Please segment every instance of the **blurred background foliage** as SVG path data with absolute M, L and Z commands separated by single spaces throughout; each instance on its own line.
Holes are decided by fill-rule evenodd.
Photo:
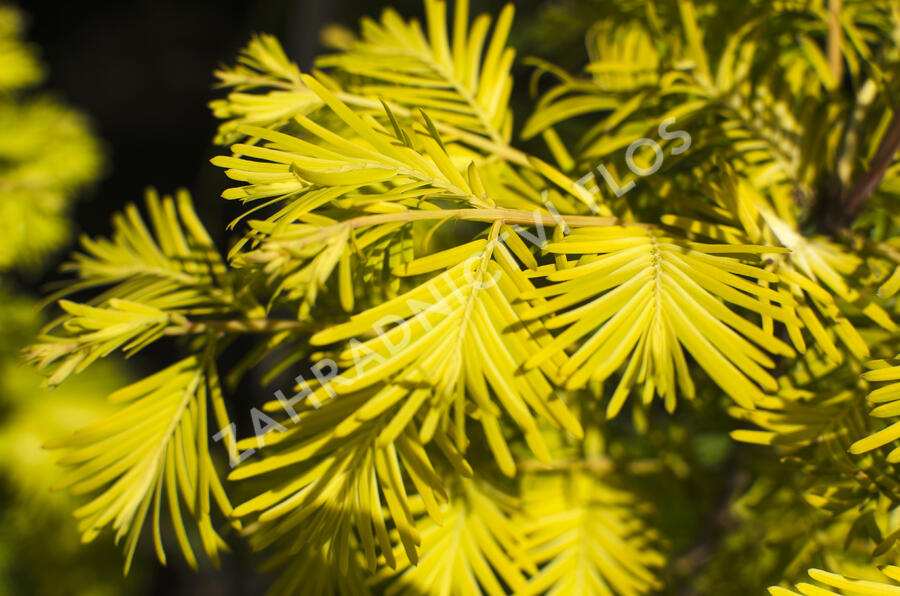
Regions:
M 20 351 L 43 322 L 30 287 L 53 258 L 71 239 L 73 228 L 70 221 L 71 205 L 101 173 L 101 149 L 85 117 L 38 87 L 46 73 L 35 47 L 23 40 L 23 14 L 9 6 L 0 6 L 0 223 L 0 385 L 0 565 L 0 594 L 67 594 L 93 596 L 117 594 L 140 581 L 142 570 L 123 584 L 119 576 L 114 547 L 103 543 L 84 548 L 79 541 L 71 511 L 76 502 L 70 495 L 49 490 L 56 475 L 55 456 L 42 449 L 42 443 L 105 414 L 108 409 L 101 396 L 124 381 L 127 373 L 108 363 L 63 390 L 49 394 L 40 390 L 40 375 L 20 365 Z

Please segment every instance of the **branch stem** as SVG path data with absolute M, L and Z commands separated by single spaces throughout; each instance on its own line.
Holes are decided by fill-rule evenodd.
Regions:
M 882 138 L 868 170 L 862 174 L 850 191 L 844 205 L 843 223 L 848 226 L 862 211 L 871 195 L 879 185 L 891 164 L 897 152 L 900 148 L 900 109 L 895 109 L 893 116 Z
M 246 319 L 241 320 L 197 321 L 191 321 L 178 326 L 170 327 L 165 330 L 165 335 L 184 335 L 205 333 L 210 331 L 224 333 L 277 333 L 285 331 L 315 331 L 321 327 L 308 322 L 286 319 Z
M 843 76 L 843 65 L 842 44 L 843 32 L 840 20 L 842 9 L 842 0 L 829 0 L 828 11 L 828 26 L 827 49 L 829 66 L 833 79 L 838 86 Z
M 407 222 L 429 220 L 451 219 L 489 223 L 497 221 L 513 224 L 554 227 L 564 223 L 571 227 L 605 227 L 618 225 L 622 222 L 613 217 L 593 216 L 564 215 L 500 208 L 479 209 L 466 208 L 447 210 L 422 210 L 357 217 L 334 225 L 350 225 L 352 229 L 400 221 Z
M 323 227 L 319 230 L 301 238 L 279 242 L 284 245 L 299 249 L 318 241 L 326 241 L 331 235 L 347 228 L 354 230 L 365 227 L 394 223 L 410 223 L 416 221 L 456 220 L 489 223 L 498 222 L 530 226 L 544 226 L 552 228 L 564 224 L 570 228 L 603 227 L 625 225 L 652 228 L 647 224 L 622 222 L 616 218 L 603 216 L 564 215 L 522 210 L 499 208 L 479 209 L 473 208 L 453 209 L 411 210 L 393 213 L 360 216 Z

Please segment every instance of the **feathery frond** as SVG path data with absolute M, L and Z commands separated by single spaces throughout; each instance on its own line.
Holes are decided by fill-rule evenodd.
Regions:
M 846 247 L 821 236 L 807 237 L 801 230 L 789 207 L 770 202 L 747 180 L 736 175 L 727 167 L 720 184 L 709 184 L 709 194 L 717 205 L 711 206 L 692 203 L 685 205 L 687 211 L 702 213 L 702 218 L 694 219 L 681 215 L 666 215 L 661 219 L 666 224 L 686 227 L 699 236 L 727 242 L 755 243 L 782 248 L 782 254 L 771 254 L 769 269 L 778 276 L 777 292 L 796 301 L 796 313 L 802 324 L 788 324 L 786 328 L 791 341 L 798 351 L 805 352 L 807 343 L 801 328 L 806 328 L 814 341 L 836 363 L 844 359 L 835 339 L 839 340 L 855 359 L 864 359 L 870 351 L 849 317 L 861 313 L 886 330 L 893 332 L 898 328 L 875 296 L 859 290 L 858 281 L 864 262 Z
M 823 589 L 814 584 L 804 583 L 797 584 L 796 588 L 797 592 L 778 587 L 769 588 L 770 596 L 791 596 L 797 594 L 809 596 L 850 596 L 854 595 L 885 596 L 900 594 L 900 568 L 893 566 L 886 566 L 880 572 L 892 582 L 849 579 L 840 575 L 817 569 L 809 569 L 809 577 L 827 587 Z
M 187 325 L 189 316 L 202 318 L 208 315 L 234 313 L 243 305 L 209 236 L 194 212 L 187 193 L 179 193 L 174 202 L 169 196 L 160 200 L 152 190 L 146 197 L 152 224 L 152 234 L 133 205 L 115 218 L 113 239 L 82 238 L 83 253 L 74 254 L 73 261 L 62 267 L 77 274 L 77 280 L 55 296 L 99 288 L 108 288 L 83 305 L 65 300 L 59 302 L 66 314 L 49 325 L 40 338 L 42 342 L 29 349 L 29 358 L 41 369 L 58 365 L 46 382 L 50 386 L 57 385 L 71 374 L 82 371 L 95 361 L 119 349 L 131 355 L 160 338 L 169 330 Z
M 514 10 L 513 4 L 507 4 L 497 19 L 493 32 L 489 37 L 490 17 L 482 14 L 469 24 L 469 0 L 456 1 L 452 21 L 452 37 L 448 37 L 446 5 L 442 0 L 425 0 L 427 37 L 416 21 L 406 22 L 392 9 L 385 10 L 379 22 L 363 19 L 361 39 L 353 40 L 345 51 L 319 58 L 316 66 L 361 77 L 347 86 L 348 91 L 363 98 L 378 98 L 412 112 L 424 108 L 434 122 L 486 138 L 501 148 L 509 144 L 512 130 L 512 113 L 508 106 L 512 86 L 511 68 L 516 51 L 506 45 Z M 448 137 L 466 142 L 468 136 L 456 139 L 451 132 Z
M 424 555 L 413 567 L 402 551 L 395 552 L 400 573 L 385 569 L 373 577 L 371 583 L 378 585 L 383 578 L 392 577 L 386 587 L 385 594 L 405 594 L 442 593 L 457 595 L 487 594 L 491 596 L 500 596 L 510 593 L 521 593 L 526 586 L 526 573 L 533 574 L 536 568 L 525 551 L 525 538 L 521 528 L 515 522 L 513 516 L 520 506 L 516 501 L 492 487 L 481 485 L 476 481 L 462 480 L 456 484 L 455 492 L 441 508 L 441 524 L 435 523 L 430 517 L 422 516 L 420 525 Z
M 305 532 L 303 541 L 323 543 L 337 530 L 348 531 L 350 521 L 356 519 L 367 553 L 369 566 L 374 568 L 375 545 L 369 524 L 384 528 L 377 491 L 381 488 L 409 560 L 415 561 L 419 539 L 411 515 L 401 474 L 409 475 L 432 518 L 439 519 L 438 499 L 445 493 L 424 448 L 433 441 L 460 474 L 472 474 L 462 455 L 468 446 L 466 421 L 469 416 L 479 420 L 501 471 L 513 476 L 516 467 L 499 423 L 503 413 L 518 424 L 534 454 L 548 462 L 550 457 L 533 414 L 580 437 L 581 427 L 557 395 L 541 370 L 521 371 L 522 363 L 548 337 L 540 326 L 521 322 L 511 300 L 528 283 L 504 247 L 493 237 L 449 258 L 458 265 L 433 257 L 403 266 L 408 275 L 447 267 L 447 271 L 411 291 L 311 337 L 313 346 L 352 340 L 336 359 L 345 372 L 308 393 L 309 404 L 326 404 L 299 416 L 295 426 L 280 434 L 267 434 L 268 459 L 241 467 L 231 476 L 242 479 L 296 464 L 310 470 L 237 508 L 238 515 L 259 512 L 259 520 L 273 529 L 260 533 L 259 545 L 268 545 L 302 523 L 320 524 L 313 536 Z M 382 553 L 393 566 L 385 535 L 377 533 Z M 339 550 L 340 561 L 346 566 L 349 554 Z M 355 339 L 380 329 L 373 339 Z M 334 513 L 337 494 L 344 495 Z M 328 504 L 321 500 L 324 494 L 332 496 Z M 272 402 L 270 410 L 282 407 L 279 402 Z
M 524 528 L 527 535 L 528 555 L 541 568 L 518 593 L 524 595 L 553 594 L 595 594 L 630 595 L 646 594 L 660 587 L 654 571 L 663 564 L 664 559 L 653 547 L 653 533 L 645 528 L 635 513 L 637 505 L 631 495 L 608 486 L 586 472 L 525 478 L 525 509 Z
M 865 381 L 887 383 L 871 392 L 867 397 L 868 402 L 874 406 L 870 412 L 871 416 L 878 418 L 893 418 L 900 415 L 900 367 L 896 360 L 889 361 L 872 361 L 867 365 L 872 369 L 862 374 Z M 855 442 L 849 449 L 851 453 L 859 454 L 868 452 L 887 445 L 900 438 L 900 421 L 893 424 Z M 887 456 L 887 461 L 893 463 L 900 463 L 900 446 L 892 450 Z
M 159 561 L 166 563 L 166 557 L 161 538 L 160 520 L 163 501 L 167 503 L 169 516 L 182 553 L 190 566 L 196 568 L 197 561 L 187 533 L 184 514 L 188 515 L 199 534 L 205 554 L 218 566 L 220 551 L 228 549 L 213 525 L 211 500 L 226 518 L 232 510 L 209 452 L 208 409 L 213 409 L 221 427 L 228 426 L 214 364 L 210 361 L 211 343 L 204 358 L 192 356 L 110 395 L 110 402 L 125 404 L 116 414 L 82 428 L 70 437 L 52 442 L 46 447 L 67 450 L 60 463 L 74 467 L 54 485 L 58 489 L 68 488 L 77 495 L 102 491 L 75 513 L 84 542 L 92 541 L 107 525 L 114 529 L 117 544 L 123 537 L 126 555 L 125 572 L 129 569 L 142 528 L 152 507 L 153 541 Z
M 619 411 L 635 382 L 642 383 L 645 404 L 658 392 L 670 411 L 674 409 L 678 390 L 687 398 L 694 397 L 694 384 L 682 346 L 720 387 L 738 403 L 750 408 L 764 399 L 764 391 L 774 391 L 778 384 L 764 369 L 775 363 L 753 343 L 772 353 L 790 357 L 794 352 L 785 344 L 725 306 L 722 301 L 790 324 L 794 319 L 791 301 L 760 284 L 775 281 L 777 277 L 761 268 L 743 263 L 733 255 L 758 255 L 771 251 L 764 246 L 686 243 L 640 226 L 575 229 L 561 241 L 549 244 L 546 250 L 558 256 L 557 268 L 546 275 L 551 284 L 534 291 L 533 296 L 549 299 L 528 312 L 527 318 L 553 315 L 546 323 L 549 329 L 565 329 L 540 351 L 531 355 L 526 366 L 534 367 L 573 344 L 579 346 L 560 369 L 569 389 L 583 388 L 589 381 L 600 384 L 627 362 L 627 366 L 606 410 L 610 418 Z M 567 255 L 577 255 L 577 262 L 570 263 Z
M 222 144 L 232 143 L 244 135 L 238 130 L 242 125 L 263 126 L 277 128 L 287 123 L 296 115 L 305 115 L 321 106 L 319 98 L 302 84 L 298 67 L 289 60 L 277 39 L 269 34 L 256 35 L 238 57 L 239 64 L 231 68 L 223 67 L 215 72 L 221 87 L 229 87 L 233 89 L 226 99 L 218 99 L 209 103 L 215 117 L 225 120 L 220 126 L 215 141 Z

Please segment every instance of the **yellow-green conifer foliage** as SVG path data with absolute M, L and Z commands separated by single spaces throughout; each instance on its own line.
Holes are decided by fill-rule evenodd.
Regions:
M 161 198 L 149 192 L 144 213 L 132 206 L 114 218 L 111 238 L 86 239 L 66 269 L 75 277 L 59 297 L 62 312 L 29 353 L 55 386 L 114 352 L 133 354 L 158 341 L 175 347 L 171 364 L 110 396 L 118 411 L 55 443 L 69 468 L 60 483 L 90 495 L 77 513 L 86 541 L 109 528 L 131 558 L 143 531 L 164 563 L 170 555 L 167 533 L 192 567 L 201 552 L 217 564 L 228 542 L 248 539 L 270 570 L 281 570 L 272 590 L 285 594 L 645 594 L 677 590 L 678 581 L 728 594 L 753 593 L 740 581 L 792 584 L 814 566 L 856 577 L 896 562 L 900 493 L 896 467 L 896 384 L 897 320 L 900 114 L 896 111 L 900 10 L 893 0 L 607 2 L 587 36 L 586 68 L 575 74 L 534 57 L 520 61 L 510 41 L 515 7 L 476 17 L 468 1 L 425 0 L 425 21 L 409 20 L 390 9 L 361 23 L 357 33 L 331 29 L 332 50 L 302 73 L 271 35 L 255 35 L 233 65 L 215 73 L 228 95 L 211 103 L 226 150 L 212 161 L 233 183 L 221 196 L 244 207 L 226 255 L 218 252 L 184 192 Z M 699 511 L 728 537 L 686 554 L 666 521 L 698 512 L 688 495 L 676 504 L 678 481 L 705 474 L 694 432 L 707 419 L 742 444 L 724 470 L 736 479 L 722 511 Z M 245 413 L 230 405 L 233 386 L 254 369 L 274 399 Z M 847 593 L 892 593 L 815 570 L 812 579 Z M 528 112 L 514 114 L 514 87 L 532 96 Z M 812 519 L 809 532 L 796 530 L 797 519 Z M 524 64 L 534 76 L 514 81 Z M 801 594 L 830 593 L 800 585 Z M 235 356 L 233 345 L 256 346 Z

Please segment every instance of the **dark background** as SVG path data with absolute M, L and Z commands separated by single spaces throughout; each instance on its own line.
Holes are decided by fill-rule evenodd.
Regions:
M 319 49 L 317 32 L 323 24 L 335 21 L 353 23 L 359 14 L 358 7 L 348 7 L 345 2 L 220 0 L 213 2 L 180 2 L 176 0 L 141 0 L 126 2 L 36 0 L 23 5 L 32 18 L 28 37 L 39 45 L 50 75 L 46 86 L 89 115 L 99 136 L 106 142 L 108 170 L 90 200 L 81 202 L 75 217 L 82 230 L 91 234 L 106 233 L 110 214 L 129 201 L 139 200 L 145 188 L 151 185 L 166 193 L 183 186 L 194 192 L 198 207 L 210 230 L 222 230 L 223 209 L 216 197 L 225 186 L 224 176 L 207 161 L 220 150 L 210 143 L 216 126 L 206 103 L 223 93 L 214 91 L 214 67 L 231 62 L 253 32 L 276 33 L 290 56 L 306 70 Z

